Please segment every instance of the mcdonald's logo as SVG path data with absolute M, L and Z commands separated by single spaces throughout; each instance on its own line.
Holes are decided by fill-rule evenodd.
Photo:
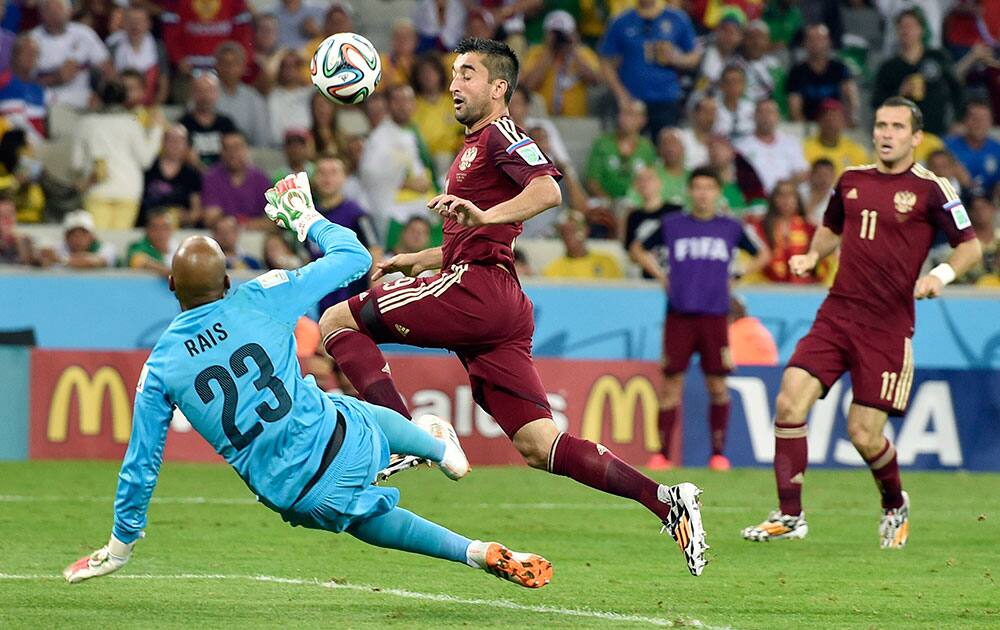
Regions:
M 131 429 L 131 405 L 125 384 L 119 372 L 108 366 L 101 367 L 91 376 L 80 366 L 74 365 L 65 369 L 59 378 L 52 394 L 47 427 L 47 439 L 51 442 L 63 442 L 67 440 L 70 415 L 70 406 L 74 391 L 77 397 L 80 433 L 86 436 L 95 436 L 100 433 L 105 396 L 110 396 L 111 408 L 112 434 L 115 443 L 124 444 L 129 441 Z
M 605 374 L 595 381 L 588 396 L 584 410 L 581 432 L 583 438 L 600 443 L 606 409 L 610 406 L 612 439 L 617 444 L 627 444 L 633 442 L 636 411 L 641 409 L 642 433 L 645 449 L 650 452 L 659 451 L 660 441 L 658 427 L 658 398 L 654 387 L 648 378 L 641 376 L 634 376 L 628 379 L 624 385 L 614 376 Z

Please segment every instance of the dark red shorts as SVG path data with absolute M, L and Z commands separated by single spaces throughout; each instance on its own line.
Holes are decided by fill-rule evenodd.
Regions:
M 490 414 L 511 438 L 525 424 L 540 418 L 552 418 L 545 391 L 532 361 L 533 306 L 514 277 L 507 271 L 495 265 L 459 264 L 434 276 L 417 278 L 404 278 L 383 284 L 349 299 L 348 304 L 360 329 L 378 343 L 395 343 L 451 350 L 456 353 L 468 372 L 474 398 L 481 407 Z
M 696 351 L 699 355 L 703 373 L 710 375 L 727 375 L 733 370 L 728 345 L 728 321 L 726 315 L 709 315 L 687 314 L 669 311 L 664 329 L 663 340 L 663 373 L 669 375 L 686 372 L 692 356 Z
M 853 401 L 858 404 L 882 410 L 893 416 L 902 416 L 906 411 L 913 379 L 913 357 L 911 339 L 903 334 L 894 334 L 833 316 L 819 314 L 807 335 L 801 339 L 788 363 L 788 367 L 798 367 L 808 372 L 819 380 L 825 392 L 846 372 L 850 371 L 853 388 Z

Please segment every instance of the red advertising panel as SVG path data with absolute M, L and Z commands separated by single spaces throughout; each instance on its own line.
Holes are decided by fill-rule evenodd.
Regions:
M 31 399 L 29 455 L 32 459 L 122 459 L 131 432 L 132 410 L 137 379 L 149 351 L 125 351 L 109 352 L 42 350 L 37 349 L 32 352 L 31 371 Z M 219 461 L 218 457 L 207 443 L 196 434 L 181 416 L 172 422 L 165 450 L 165 458 L 177 461 Z
M 121 459 L 129 439 L 135 385 L 148 351 L 111 352 L 34 350 L 32 360 L 30 454 L 31 458 L 84 459 Z M 657 426 L 657 365 L 651 362 L 605 361 L 571 361 L 542 358 L 536 362 L 558 427 L 609 447 L 627 462 L 641 464 L 660 447 Z M 497 424 L 475 404 L 465 371 L 454 357 L 397 355 L 390 357 L 394 377 L 414 415 L 432 413 L 453 422 L 472 464 L 521 464 L 521 458 Z M 178 413 L 168 434 L 165 459 L 177 461 L 220 461 L 214 452 Z M 679 447 L 673 460 L 681 460 Z

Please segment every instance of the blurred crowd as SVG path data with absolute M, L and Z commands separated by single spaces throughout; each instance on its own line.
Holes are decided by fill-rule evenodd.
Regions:
M 0 263 L 79 269 L 124 266 L 167 274 L 178 229 L 207 230 L 220 242 L 234 269 L 295 268 L 319 254 L 273 231 L 261 212 L 264 189 L 289 172 L 308 171 L 319 209 L 331 220 L 354 229 L 375 258 L 441 244 L 441 225 L 425 208 L 463 142 L 448 90 L 455 43 L 468 36 L 502 39 L 518 52 L 523 67 L 509 112 L 562 171 L 563 205 L 526 223 L 524 238 L 560 241 L 561 256 L 537 269 L 522 255 L 521 274 L 608 279 L 642 276 L 636 243 L 663 215 L 684 209 L 689 171 L 708 164 L 723 176 L 722 211 L 746 221 L 770 247 L 774 257 L 763 271 L 741 277 L 741 282 L 829 283 L 835 262 L 808 279 L 791 276 L 786 260 L 807 250 L 833 184 L 845 167 L 872 162 L 870 131 L 873 109 L 889 96 L 904 95 L 920 104 L 926 124 L 917 159 L 960 192 L 985 251 L 984 263 L 960 282 L 1000 287 L 1000 143 L 991 135 L 1000 116 L 1000 0 L 369 0 L 309 2 L 304 0 L 5 0 L 0 12 Z M 312 89 L 308 60 L 326 34 L 355 30 L 381 42 L 383 83 L 362 106 L 336 106 Z M 385 34 L 366 31 L 366 14 L 375 6 L 398 15 Z M 36 242 L 22 225 L 61 224 L 60 242 Z M 104 237 L 108 231 L 139 229 L 143 236 L 120 252 Z M 260 252 L 240 249 L 245 230 L 264 231 Z M 590 136 L 580 139 L 565 130 L 592 129 Z M 361 292 L 364 279 L 343 291 Z M 931 259 L 948 255 L 944 244 Z

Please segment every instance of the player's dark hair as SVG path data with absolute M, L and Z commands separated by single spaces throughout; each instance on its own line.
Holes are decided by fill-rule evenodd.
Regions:
M 910 110 L 911 118 L 911 124 L 912 132 L 922 131 L 924 122 L 922 112 L 918 106 L 910 99 L 900 96 L 892 96 L 884 101 L 878 108 L 891 107 L 903 107 Z
M 723 186 L 722 178 L 718 170 L 710 166 L 701 166 L 692 170 L 688 178 L 688 187 L 692 184 L 695 178 L 702 177 L 712 178 L 720 188 Z
M 506 43 L 494 40 L 481 38 L 465 38 L 455 47 L 455 54 L 476 53 L 483 57 L 483 64 L 487 68 L 489 81 L 504 80 L 508 84 L 505 96 L 505 103 L 509 103 L 517 82 L 519 71 L 519 62 L 517 56 Z

